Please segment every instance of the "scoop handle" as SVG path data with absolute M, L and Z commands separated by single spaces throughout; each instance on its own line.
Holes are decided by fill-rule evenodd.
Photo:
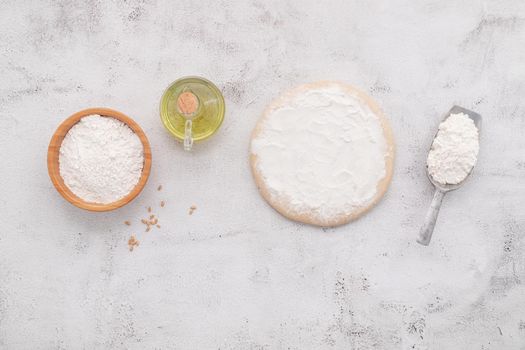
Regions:
M 430 208 L 427 212 L 423 226 L 421 228 L 417 242 L 423 245 L 428 246 L 430 242 L 434 229 L 445 192 L 442 191 L 436 188 Z

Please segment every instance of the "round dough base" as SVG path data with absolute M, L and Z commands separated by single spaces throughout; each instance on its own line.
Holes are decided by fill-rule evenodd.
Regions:
M 393 171 L 395 148 L 393 134 L 388 121 L 375 101 L 364 93 L 357 89 L 349 85 L 338 82 L 330 81 L 321 81 L 317 82 L 301 85 L 286 92 L 271 103 L 265 110 L 261 118 L 258 122 L 252 134 L 251 140 L 257 137 L 262 130 L 263 121 L 270 115 L 272 111 L 285 105 L 296 96 L 308 90 L 328 87 L 336 85 L 349 94 L 358 98 L 362 101 L 366 103 L 373 113 L 379 118 L 388 149 L 385 159 L 385 176 L 377 184 L 377 192 L 370 202 L 366 206 L 358 207 L 351 211 L 329 219 L 322 219 L 312 213 L 296 213 L 290 204 L 284 199 L 277 196 L 272 196 L 267 186 L 261 173 L 257 168 L 258 156 L 254 154 L 250 151 L 250 163 L 254 179 L 261 195 L 274 209 L 284 216 L 292 220 L 321 227 L 332 227 L 345 224 L 358 218 L 376 205 L 386 192 L 391 181 Z

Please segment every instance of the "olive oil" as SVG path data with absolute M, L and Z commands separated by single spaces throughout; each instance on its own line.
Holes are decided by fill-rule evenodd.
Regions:
M 219 89 L 212 82 L 200 77 L 186 77 L 178 80 L 171 84 L 166 90 L 161 99 L 160 109 L 161 119 L 166 129 L 174 136 L 181 141 L 184 141 L 185 149 L 191 149 L 192 141 L 201 141 L 213 135 L 219 128 L 224 118 L 225 110 L 225 106 L 224 99 Z

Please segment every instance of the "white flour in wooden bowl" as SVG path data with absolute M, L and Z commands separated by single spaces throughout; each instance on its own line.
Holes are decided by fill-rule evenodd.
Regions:
M 83 118 L 69 130 L 62 143 L 59 154 L 59 162 L 60 174 L 68 188 L 76 195 L 85 201 L 94 203 L 107 204 L 120 200 L 132 191 L 141 177 L 144 161 L 143 147 L 140 139 L 126 124 L 114 118 L 97 115 L 90 115 Z

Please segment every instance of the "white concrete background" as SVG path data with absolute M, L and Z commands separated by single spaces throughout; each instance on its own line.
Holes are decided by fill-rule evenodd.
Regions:
M 525 104 L 525 3 L 521 1 L 182 1 L 68 1 L 2 1 L 0 5 L 0 221 L 0 349 L 525 349 Z M 264 107 L 280 92 L 294 85 L 322 79 L 335 79 L 350 83 L 372 94 L 390 118 L 398 147 L 393 185 L 383 201 L 364 218 L 343 227 L 324 230 L 291 222 L 274 212 L 258 195 L 248 168 L 249 135 Z M 46 149 L 56 125 L 75 111 L 92 106 L 110 106 L 131 116 L 141 124 L 149 136 L 153 151 L 153 173 L 145 190 L 131 205 L 111 213 L 89 213 L 71 206 L 56 193 L 46 173 Z M 426 154 L 440 117 L 455 103 L 482 113 L 484 120 L 481 155 L 473 178 L 461 189 L 446 198 L 431 247 L 423 248 L 414 241 L 432 195 L 424 170 Z M 177 77 L 200 74 L 219 84 L 227 100 L 227 116 L 220 132 L 189 155 L 164 131 L 158 117 L 158 103 L 164 88 Z M 162 229 L 145 234 L 137 223 L 151 204 L 160 218 Z M 126 240 L 134 232 L 142 244 L 130 254 Z M 193 216 L 186 212 L 193 203 L 199 207 Z M 167 200 L 166 208 L 157 208 L 160 200 Z M 126 227 L 123 220 L 133 220 L 134 226 Z

